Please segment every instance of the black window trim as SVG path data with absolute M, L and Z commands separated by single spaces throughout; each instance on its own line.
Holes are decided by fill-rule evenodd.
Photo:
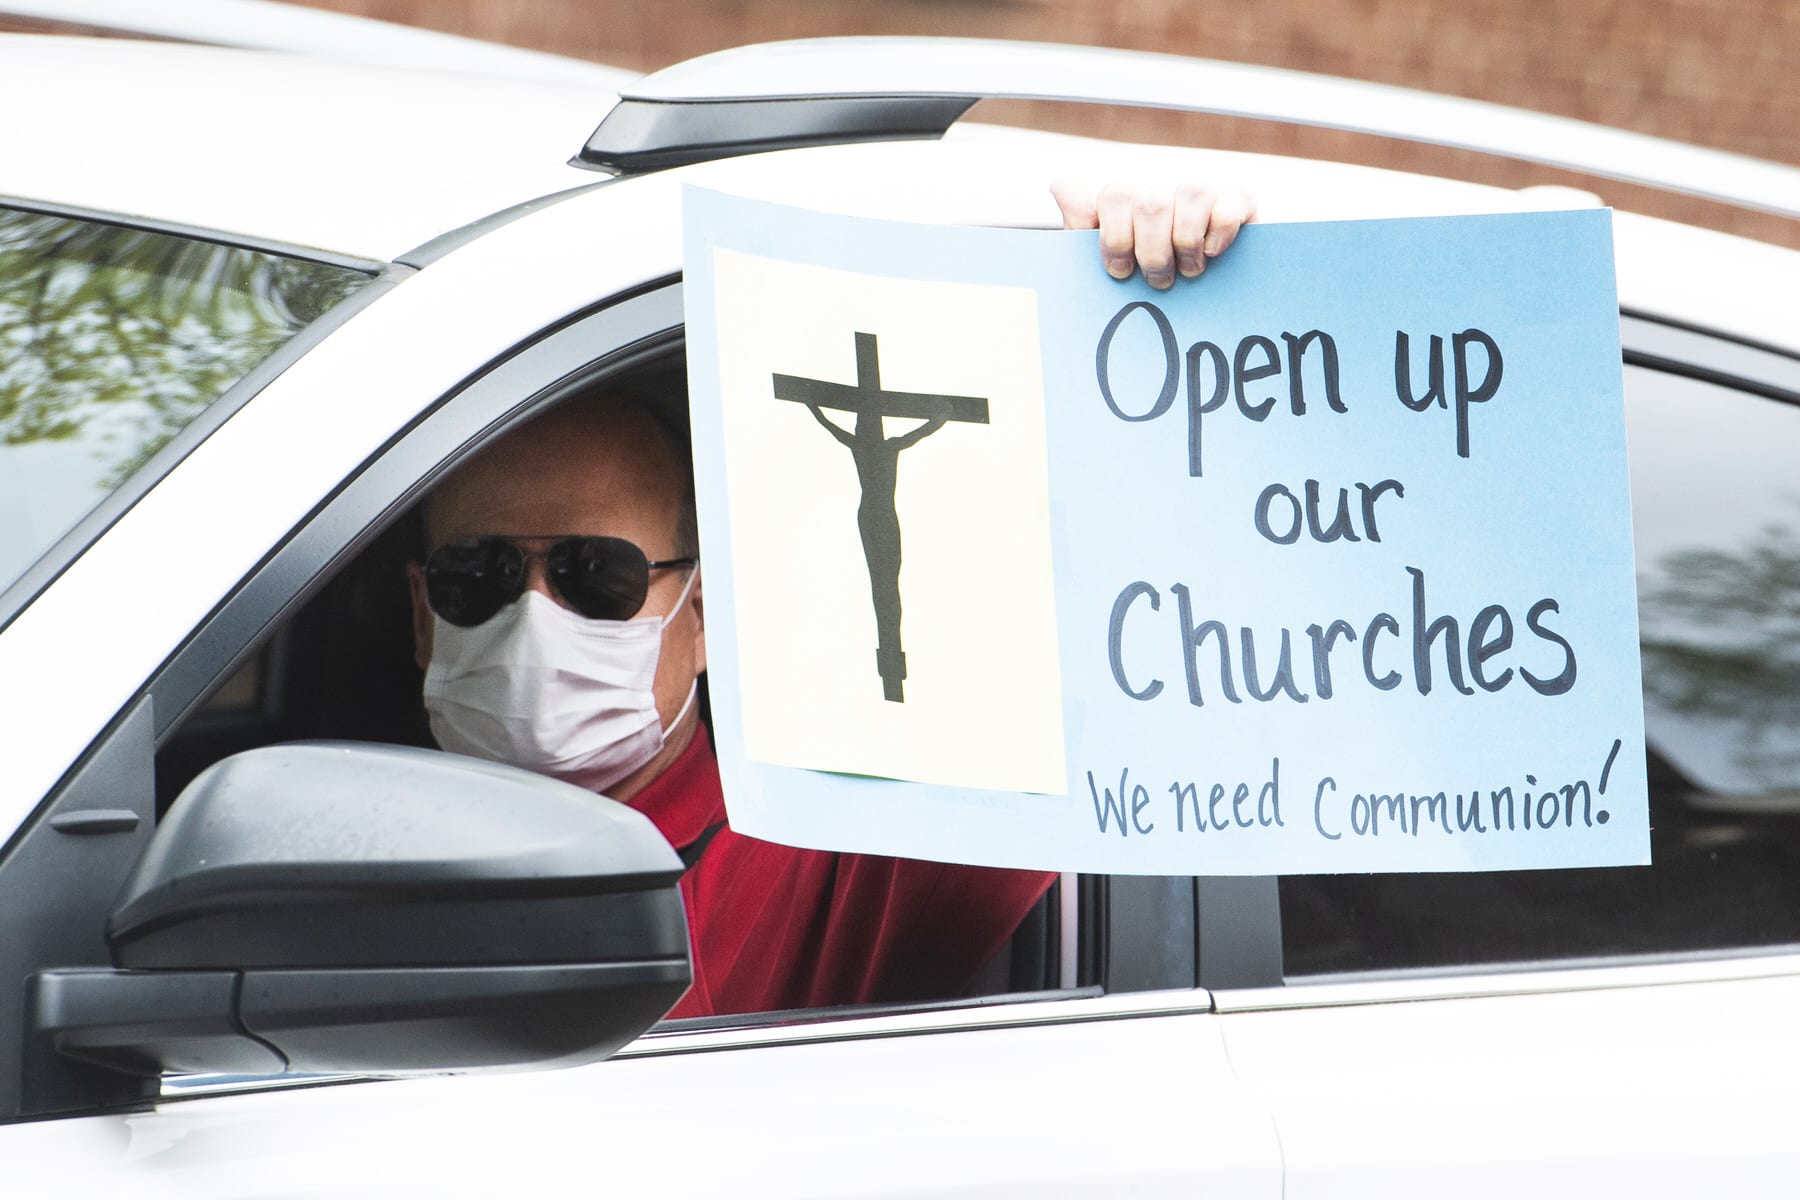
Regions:
M 1800 355 L 1704 327 L 1625 309 L 1621 313 L 1621 338 L 1624 363 L 1706 382 L 1792 404 L 1800 404 Z

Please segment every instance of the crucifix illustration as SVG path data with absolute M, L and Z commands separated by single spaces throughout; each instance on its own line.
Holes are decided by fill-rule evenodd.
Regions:
M 855 336 L 857 383 L 850 385 L 779 374 L 773 374 L 774 398 L 804 404 L 821 425 L 850 450 L 862 489 L 857 521 L 868 567 L 878 635 L 876 658 L 886 701 L 902 702 L 906 669 L 900 634 L 901 612 L 899 585 L 901 542 L 896 500 L 897 460 L 901 452 L 941 429 L 949 421 L 988 424 L 988 401 L 984 398 L 884 390 L 880 382 L 876 335 L 857 331 Z M 920 419 L 923 423 L 900 435 L 886 436 L 883 418 Z M 845 429 L 824 415 L 827 408 L 855 414 L 854 429 Z

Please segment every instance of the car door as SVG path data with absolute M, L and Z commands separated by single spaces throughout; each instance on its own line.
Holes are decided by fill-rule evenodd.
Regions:
M 1238 1087 L 1204 989 L 1171 992 L 1104 996 L 1091 989 L 880 1013 L 811 1013 L 674 1028 L 643 1039 L 614 1061 L 566 1071 L 376 1082 L 277 1077 L 171 1080 L 160 1092 L 114 1086 L 50 1054 L 18 1017 L 10 1028 L 24 1049 L 24 1120 L 0 1128 L 9 1187 L 89 1195 L 487 1195 L 521 1186 L 545 1192 L 807 1195 L 1176 1194 L 1211 1187 L 1236 1195 L 1276 1195 L 1279 1167 L 1272 1124 Z M 0 885 L 38 889 L 38 903 L 1 916 L 16 937 L 49 910 L 71 914 L 87 961 L 104 962 L 100 925 L 134 841 L 118 841 L 104 870 L 21 871 L 45 815 L 78 796 L 82 811 L 150 808 L 179 791 L 197 762 L 230 743 L 261 740 L 258 684 L 305 666 L 264 651 L 450 465 L 512 422 L 578 388 L 678 356 L 682 315 L 672 185 L 651 181 L 587 192 L 435 258 L 291 365 L 165 475 L 0 632 L 5 719 L 32 735 L 18 744 L 0 810 L 24 830 L 0 871 Z M 119 579 L 155 579 L 154 599 L 120 611 Z M 28 972 L 59 963 L 48 949 L 24 961 Z M 598 238 L 596 230 L 633 230 L 632 238 Z
M 1248 1085 L 1274 1113 L 1283 1148 L 1286 1196 L 1783 1195 L 1791 1192 L 1800 1154 L 1790 1127 L 1800 1055 L 1791 1017 L 1800 995 L 1800 720 L 1796 720 L 1795 615 L 1800 608 L 1794 447 L 1800 443 L 1800 360 L 1767 348 L 1631 315 L 1625 319 L 1626 381 L 1651 780 L 1652 864 L 1648 867 L 1463 876 L 1382 876 L 1282 881 L 1286 986 L 1217 992 L 1227 1050 Z

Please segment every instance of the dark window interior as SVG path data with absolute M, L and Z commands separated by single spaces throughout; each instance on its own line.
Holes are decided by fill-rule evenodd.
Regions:
M 226 756 L 256 746 L 297 739 L 342 738 L 414 745 L 431 745 L 419 697 L 423 675 L 413 662 L 409 596 L 404 569 L 423 536 L 415 516 L 411 513 L 388 529 L 281 628 L 166 742 L 157 757 L 157 802 L 160 815 L 200 770 Z
M 1793 467 L 1800 438 L 1800 406 L 1635 366 L 1625 372 L 1644 663 L 1653 865 L 1640 867 L 1454 875 L 1290 877 L 1280 881 L 1287 976 L 1800 944 L 1800 472 Z

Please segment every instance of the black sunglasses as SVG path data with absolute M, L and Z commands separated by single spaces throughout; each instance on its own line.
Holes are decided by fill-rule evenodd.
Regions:
M 542 555 L 551 589 L 573 610 L 590 619 L 625 620 L 636 615 L 645 603 L 651 570 L 697 564 L 693 556 L 650 562 L 642 550 L 631 541 L 617 537 L 571 536 L 559 538 Z M 525 587 L 527 561 L 533 557 L 511 538 L 491 536 L 453 540 L 432 550 L 424 565 L 427 598 L 432 610 L 449 623 L 465 627 L 477 626 L 520 597 Z

